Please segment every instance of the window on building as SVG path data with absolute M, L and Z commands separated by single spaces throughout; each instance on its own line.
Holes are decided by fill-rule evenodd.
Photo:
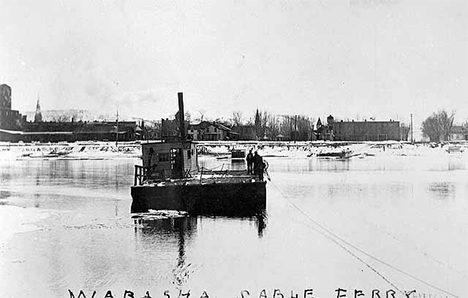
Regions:
M 188 159 L 191 159 L 191 155 L 192 151 L 189 149 L 188 148 L 187 153 Z
M 169 153 L 160 153 L 159 152 L 158 157 L 159 162 L 165 162 L 169 161 Z

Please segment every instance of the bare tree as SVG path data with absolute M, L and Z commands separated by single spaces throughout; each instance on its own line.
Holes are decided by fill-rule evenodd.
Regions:
M 444 141 L 448 141 L 449 139 L 450 133 L 453 125 L 455 113 L 453 110 L 450 115 L 444 110 L 438 113 L 438 118 L 439 124 L 441 127 L 442 136 Z
M 437 118 L 435 112 L 434 114 L 430 116 L 425 120 L 423 121 L 421 129 L 423 136 L 428 137 L 431 142 L 436 142 L 440 141 L 440 128 L 438 124 Z
M 434 113 L 423 121 L 421 129 L 423 135 L 429 138 L 431 142 L 448 141 L 451 129 L 453 124 L 455 113 L 453 110 L 450 115 L 444 110 L 443 110 L 436 113 Z
M 400 128 L 400 139 L 403 141 L 408 141 L 408 138 L 410 129 L 410 125 L 403 123 L 401 123 Z
M 162 131 L 162 126 L 160 121 L 146 121 L 144 125 L 145 129 L 144 130 L 146 135 L 145 137 L 150 140 L 161 139 Z
M 232 118 L 231 120 L 232 126 L 241 126 L 243 124 L 242 117 L 242 112 L 238 111 L 234 111 L 232 114 Z
M 298 141 L 303 141 L 310 140 L 313 130 L 314 124 L 314 120 L 306 116 L 302 115 L 282 115 L 282 121 L 280 125 L 280 131 L 282 135 L 291 140 Z
M 200 123 L 204 121 L 205 119 L 206 121 L 205 117 L 206 111 L 204 110 L 199 110 L 198 109 L 199 117 L 194 119 L 195 122 L 199 122 Z
M 267 115 L 266 123 L 267 131 L 266 133 L 268 138 L 272 140 L 275 140 L 279 134 L 280 132 L 280 122 L 277 116 L 269 114 L 270 115 Z

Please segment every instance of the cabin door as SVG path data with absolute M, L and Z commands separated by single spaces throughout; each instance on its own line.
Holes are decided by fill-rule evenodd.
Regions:
M 172 148 L 170 151 L 170 157 L 172 176 L 174 178 L 183 178 L 183 167 L 184 169 L 183 160 L 182 149 L 180 148 Z

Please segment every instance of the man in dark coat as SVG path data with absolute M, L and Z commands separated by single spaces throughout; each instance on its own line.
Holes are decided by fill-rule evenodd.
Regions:
M 255 151 L 254 160 L 254 174 L 257 175 L 258 175 L 260 181 L 263 181 L 263 172 L 264 168 L 263 159 L 258 153 L 259 152 Z
M 253 167 L 254 159 L 254 155 L 252 154 L 252 150 L 251 148 L 246 158 L 247 164 L 247 168 L 248 174 L 254 174 Z

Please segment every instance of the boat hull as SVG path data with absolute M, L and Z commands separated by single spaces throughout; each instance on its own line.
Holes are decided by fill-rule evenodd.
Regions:
M 151 209 L 156 210 L 172 210 L 183 211 L 193 214 L 228 215 L 244 215 L 253 214 L 266 208 L 266 181 L 257 181 L 255 182 L 211 183 L 207 184 L 171 185 L 158 186 L 156 185 L 140 185 L 131 187 L 131 194 L 133 199 L 131 209 L 131 213 L 147 212 Z

